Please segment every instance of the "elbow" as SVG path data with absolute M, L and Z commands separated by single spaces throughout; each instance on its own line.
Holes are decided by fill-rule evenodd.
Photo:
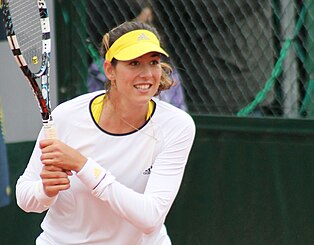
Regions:
M 30 211 L 27 207 L 26 203 L 24 199 L 25 199 L 25 195 L 23 191 L 23 187 L 21 183 L 20 179 L 17 181 L 15 192 L 16 203 L 18 207 L 24 211 L 29 213 Z
M 41 213 L 47 210 L 48 209 L 47 207 L 35 206 L 30 202 L 28 202 L 20 201 L 19 198 L 16 198 L 17 202 L 16 202 L 18 207 L 25 212 L 28 213 L 34 212 L 35 213 Z
M 16 202 L 18 207 L 24 211 L 28 213 L 32 211 L 28 209 L 27 206 L 26 204 L 25 206 L 25 202 L 21 201 L 21 199 L 17 193 L 16 196 Z
M 141 228 L 143 229 L 141 229 L 144 234 L 148 235 L 160 229 L 163 223 L 162 222 L 158 222 L 154 221 L 152 222 L 148 222 Z
M 32 211 L 28 209 L 26 205 L 25 207 L 22 202 L 19 201 L 19 199 L 17 199 L 17 206 L 25 212 L 29 213 Z
M 19 186 L 16 186 L 16 203 L 19 208 L 26 212 L 30 212 L 31 211 L 27 209 L 27 205 L 24 204 L 26 203 L 22 201 L 22 199 L 20 191 Z
M 16 200 L 17 206 L 25 212 L 29 213 L 32 212 L 32 211 L 29 206 L 28 204 L 27 206 L 27 202 L 23 201 L 22 197 L 19 194 L 18 189 L 16 192 Z
M 156 207 L 150 210 L 150 212 L 147 212 L 144 220 L 142 220 L 141 230 L 144 234 L 148 235 L 155 232 L 160 230 L 165 221 L 165 220 L 170 208 L 169 201 L 167 200 L 159 200 L 159 203 L 158 207 Z
M 148 235 L 155 232 L 156 231 L 160 230 L 165 220 L 166 213 L 162 212 L 159 210 L 160 212 L 155 213 L 155 215 L 150 216 L 148 215 L 141 225 L 141 230 L 144 234 Z
M 33 195 L 28 195 L 27 191 L 24 189 L 19 185 L 17 185 L 16 188 L 16 200 L 17 206 L 25 212 L 30 213 L 30 212 L 41 213 L 47 210 L 49 208 L 46 206 L 42 205 L 37 201 L 35 196 Z

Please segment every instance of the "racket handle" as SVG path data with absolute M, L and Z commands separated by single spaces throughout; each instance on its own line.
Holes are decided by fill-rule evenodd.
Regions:
M 55 126 L 53 122 L 54 121 L 47 121 L 49 122 L 45 122 L 43 125 L 45 137 L 47 139 L 57 139 L 57 134 Z M 69 170 L 63 170 L 63 171 L 68 174 L 66 175 L 72 176 L 72 172 Z
M 45 138 L 48 139 L 55 139 L 57 138 L 57 134 L 55 126 L 53 122 L 52 121 L 48 121 L 50 122 L 44 123 L 43 128 L 44 126 L 44 130 Z

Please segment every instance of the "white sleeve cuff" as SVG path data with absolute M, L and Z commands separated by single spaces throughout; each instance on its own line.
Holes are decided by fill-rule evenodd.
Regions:
M 88 158 L 88 160 L 81 170 L 76 174 L 79 179 L 91 190 L 94 190 L 101 183 L 102 187 L 106 182 L 106 186 L 107 185 L 113 182 L 114 178 L 112 181 L 113 176 L 101 166 L 96 162 L 90 158 Z M 108 183 L 108 180 L 111 180 L 110 183 Z
M 48 197 L 44 191 L 42 183 L 42 181 L 40 180 L 36 182 L 35 187 L 35 197 L 38 201 L 39 203 L 45 207 L 49 207 L 53 204 L 54 204 L 57 199 L 57 195 L 53 197 Z

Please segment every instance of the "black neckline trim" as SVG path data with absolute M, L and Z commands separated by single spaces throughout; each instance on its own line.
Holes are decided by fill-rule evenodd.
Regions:
M 89 104 L 89 112 L 92 119 L 92 120 L 98 129 L 99 129 L 103 132 L 109 135 L 114 136 L 125 136 L 130 135 L 139 131 L 146 126 L 151 119 L 155 112 L 156 108 L 156 103 L 154 100 L 150 100 L 152 101 L 154 105 L 153 110 L 150 116 L 146 122 L 139 128 L 137 129 L 139 130 L 134 130 L 127 133 L 120 134 L 112 133 L 101 128 L 97 122 L 96 121 L 92 113 L 92 104 L 94 100 L 100 96 L 101 96 L 107 93 L 102 93 L 97 95 L 92 99 L 91 100 Z

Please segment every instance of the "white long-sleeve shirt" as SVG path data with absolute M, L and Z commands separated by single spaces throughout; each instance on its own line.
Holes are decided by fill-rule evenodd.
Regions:
M 43 232 L 37 239 L 37 244 L 73 244 L 148 245 L 171 244 L 165 228 L 163 224 L 167 214 L 178 192 L 195 135 L 195 126 L 191 117 L 183 111 L 167 103 L 154 99 L 155 109 L 151 117 L 143 127 L 128 134 L 111 134 L 101 129 L 94 120 L 91 111 L 91 102 L 103 92 L 99 91 L 80 96 L 60 105 L 53 111 L 58 138 L 78 151 L 89 159 L 84 167 L 76 174 L 69 177 L 71 186 L 68 190 L 59 192 L 58 196 L 51 198 L 44 194 L 40 176 L 42 165 L 40 158 L 41 152 L 38 146 L 39 141 L 44 137 L 41 131 L 39 135 L 33 153 L 23 175 L 17 181 L 16 190 L 17 204 L 27 212 L 42 212 L 49 209 L 41 225 Z

